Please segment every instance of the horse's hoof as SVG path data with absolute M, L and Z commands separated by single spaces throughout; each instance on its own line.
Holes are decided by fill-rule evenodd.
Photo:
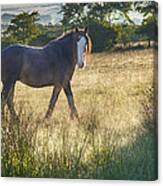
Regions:
M 50 115 L 48 114 L 46 114 L 43 120 L 44 121 L 46 121 L 50 119 Z
M 75 115 L 70 115 L 70 120 L 74 121 L 75 119 L 79 122 L 77 123 L 80 123 L 80 119 L 78 115 L 73 116 Z

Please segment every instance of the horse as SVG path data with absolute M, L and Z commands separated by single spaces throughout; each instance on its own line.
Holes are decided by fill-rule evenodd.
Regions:
M 78 113 L 75 105 L 72 91 L 71 86 L 71 81 L 76 65 L 79 68 L 83 68 L 86 63 L 86 54 L 91 52 L 92 45 L 90 37 L 86 27 L 84 30 L 80 30 L 76 28 L 76 29 L 58 38 L 51 41 L 45 45 L 41 47 L 35 47 L 27 45 L 14 44 L 6 48 L 2 51 L 1 58 L 1 79 L 3 86 L 1 94 L 1 100 L 2 114 L 4 113 L 4 109 L 5 105 L 7 105 L 12 116 L 17 116 L 16 112 L 14 108 L 13 98 L 14 94 L 14 88 L 17 81 L 19 81 L 29 86 L 36 88 L 44 87 L 49 86 L 54 86 L 53 90 L 47 111 L 45 115 L 45 119 L 51 116 L 55 106 L 58 97 L 62 89 L 63 89 L 67 99 L 70 110 L 70 116 L 73 120 L 74 116 L 79 119 Z

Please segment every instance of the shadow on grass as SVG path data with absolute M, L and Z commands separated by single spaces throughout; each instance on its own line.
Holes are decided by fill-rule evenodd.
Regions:
M 55 150 L 55 152 L 51 153 L 46 150 L 46 144 L 44 147 L 45 153 L 36 158 L 36 153 L 34 144 L 34 140 L 36 140 L 37 124 L 30 129 L 29 126 L 23 119 L 18 125 L 11 120 L 3 121 L 2 128 L 2 176 L 9 177 L 15 176 L 22 177 L 36 177 L 59 178 L 92 179 L 119 180 L 155 180 L 157 177 L 157 146 L 156 129 L 155 127 L 151 128 L 152 124 L 154 125 L 153 121 L 145 120 L 143 125 L 144 129 L 136 132 L 137 136 L 135 139 L 125 145 L 121 145 L 121 139 L 117 131 L 112 131 L 109 129 L 100 129 L 99 127 L 98 118 L 93 114 L 86 119 L 82 121 L 81 125 L 78 130 L 84 131 L 84 135 L 80 141 L 76 138 L 76 142 L 74 147 L 70 150 L 68 135 L 65 129 L 59 130 L 62 141 L 60 150 Z M 114 134 L 120 141 L 114 143 L 111 138 Z M 90 149 L 90 153 L 86 154 L 87 149 Z M 10 125 L 12 125 L 12 130 L 8 130 Z M 102 145 L 98 146 L 100 142 Z M 48 140 L 47 136 L 46 140 Z M 38 152 L 37 156 L 39 156 Z
M 151 48 L 154 49 L 158 49 L 158 46 L 156 45 L 149 47 L 142 45 L 136 45 L 138 46 L 126 47 L 127 48 L 118 47 L 114 49 L 114 52 L 119 52 L 132 51 L 137 51 Z

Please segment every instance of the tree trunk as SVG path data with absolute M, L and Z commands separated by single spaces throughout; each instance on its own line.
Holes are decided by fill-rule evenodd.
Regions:
M 149 38 L 148 40 L 148 48 L 152 47 L 151 46 L 151 43 Z

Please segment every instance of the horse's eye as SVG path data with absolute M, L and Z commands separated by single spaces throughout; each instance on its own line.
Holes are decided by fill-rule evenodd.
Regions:
M 78 35 L 77 40 L 78 42 L 81 38 L 81 35 Z

